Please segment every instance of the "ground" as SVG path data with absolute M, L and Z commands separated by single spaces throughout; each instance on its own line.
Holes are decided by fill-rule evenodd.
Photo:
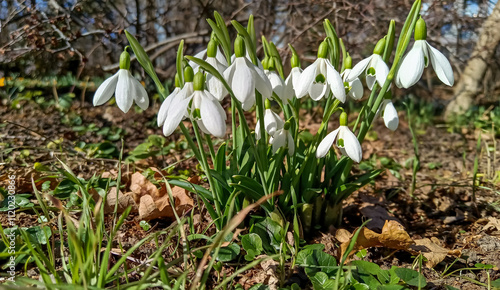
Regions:
M 500 278 L 500 197 L 498 177 L 500 149 L 496 145 L 500 137 L 490 133 L 481 133 L 482 143 L 495 149 L 488 151 L 475 148 L 481 129 L 464 128 L 453 133 L 449 125 L 421 124 L 416 129 L 420 159 L 420 168 L 416 176 L 416 189 L 411 193 L 412 159 L 415 154 L 406 114 L 401 111 L 399 128 L 394 132 L 388 131 L 380 120 L 375 123 L 374 131 L 363 145 L 363 162 L 353 170 L 361 170 L 363 166 L 385 168 L 385 172 L 372 184 L 367 185 L 345 201 L 342 228 L 352 233 L 365 219 L 372 219 L 368 228 L 380 234 L 386 220 L 394 220 L 401 224 L 413 240 L 431 239 L 435 244 L 450 251 L 458 250 L 462 253 L 457 259 L 451 254 L 432 268 L 424 267 L 423 272 L 428 282 L 428 289 L 444 289 L 445 284 L 461 289 L 484 289 L 475 282 L 486 283 L 488 278 L 486 270 L 459 271 L 447 276 L 456 269 L 473 268 L 478 263 L 493 265 L 493 269 L 488 271 L 491 281 Z M 116 106 L 108 105 L 94 108 L 88 103 L 80 104 L 75 101 L 69 110 L 61 112 L 53 106 L 45 108 L 33 102 L 24 102 L 14 109 L 5 102 L 0 108 L 2 119 L 0 141 L 3 147 L 0 159 L 2 175 L 0 182 L 13 172 L 22 179 L 17 189 L 24 192 L 31 192 L 31 176 L 35 162 L 45 165 L 55 164 L 57 158 L 65 161 L 79 177 L 87 179 L 94 175 L 116 169 L 117 160 L 103 157 L 89 157 L 81 150 L 75 149 L 75 143 L 82 141 L 88 144 L 103 142 L 107 135 L 88 128 L 109 127 L 116 131 L 121 128 L 127 132 L 123 146 L 125 156 L 152 134 L 161 135 L 161 130 L 156 127 L 155 113 L 158 108 L 158 103 L 142 114 L 132 111 L 124 115 Z M 172 154 L 159 158 L 150 157 L 127 166 L 127 170 L 144 170 L 151 167 L 162 168 L 175 163 L 174 173 L 187 169 L 192 174 L 197 172 L 195 159 L 185 156 L 177 150 L 171 150 Z M 382 246 L 368 248 L 365 259 L 386 268 L 392 265 L 410 267 L 416 259 L 409 251 L 396 251 Z M 326 244 L 325 251 L 337 256 L 340 241 L 338 228 L 332 227 L 316 231 L 313 237 L 306 239 L 307 243 L 320 242 Z M 269 282 L 278 274 L 268 265 L 262 265 L 242 274 L 238 280 L 246 289 L 257 282 Z M 123 246 L 132 245 L 148 234 L 140 227 L 138 215 L 132 215 L 126 222 L 122 230 Z M 28 227 L 36 223 L 37 218 L 34 212 L 28 210 L 19 213 L 18 219 L 22 226 Z M 150 222 L 153 231 L 164 229 L 171 222 L 157 219 Z M 305 284 L 304 274 L 297 270 L 290 280 Z M 182 143 L 180 136 L 175 134 L 167 138 L 167 142 Z M 198 223 L 205 223 L 204 211 L 195 213 Z M 479 168 L 475 185 L 473 181 L 475 158 Z M 234 265 L 227 263 L 222 272 L 232 273 Z M 2 226 L 7 227 L 6 215 L 1 215 Z M 148 252 L 148 248 L 141 248 L 141 253 L 144 259 Z M 38 270 L 32 269 L 27 273 L 36 277 Z M 109 141 L 120 147 L 119 139 Z M 71 121 L 79 117 L 81 121 Z

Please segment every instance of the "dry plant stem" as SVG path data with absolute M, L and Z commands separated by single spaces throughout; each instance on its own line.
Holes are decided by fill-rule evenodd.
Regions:
M 199 289 L 198 286 L 203 274 L 206 263 L 207 264 L 210 254 L 214 248 L 219 247 L 222 242 L 223 238 L 230 232 L 234 230 L 237 226 L 243 222 L 245 218 L 250 212 L 258 207 L 269 199 L 281 194 L 281 191 L 278 191 L 271 194 L 266 195 L 261 198 L 256 202 L 250 205 L 243 209 L 238 213 L 231 219 L 223 230 L 219 233 L 214 241 L 210 247 L 206 251 L 203 257 L 198 266 L 192 285 L 190 289 L 193 290 Z

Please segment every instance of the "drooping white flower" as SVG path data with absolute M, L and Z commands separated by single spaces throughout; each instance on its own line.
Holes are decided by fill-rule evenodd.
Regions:
M 357 163 L 361 162 L 362 156 L 362 149 L 360 144 L 357 138 L 350 130 L 347 126 L 347 115 L 344 111 L 340 117 L 340 127 L 330 133 L 322 140 L 318 146 L 316 153 L 316 157 L 319 158 L 326 156 L 334 142 L 335 142 L 337 147 L 339 148 L 343 155 L 347 156 Z
M 221 101 L 228 93 L 222 82 L 211 74 L 207 74 L 206 81 L 207 89 L 217 100 Z M 218 72 L 222 75 L 227 68 L 227 63 L 222 63 L 216 56 L 216 51 L 218 51 L 217 43 L 213 40 L 211 40 L 208 45 L 207 52 L 207 57 L 206 62 L 213 66 Z
M 226 132 L 226 119 L 227 117 L 225 112 L 218 100 L 207 90 L 195 90 L 192 96 L 191 117 L 198 122 L 197 123 L 202 131 L 206 134 L 210 134 L 216 137 L 223 138 Z
M 346 80 L 351 70 L 352 69 L 345 69 L 341 76 L 342 76 L 343 80 L 349 85 L 349 90 L 347 94 L 350 97 L 355 100 L 360 100 L 363 96 L 363 86 L 359 78 L 355 78 L 354 80 L 350 82 Z
M 161 126 L 163 125 L 163 134 L 166 136 L 170 136 L 179 125 L 182 120 L 187 116 L 187 109 L 194 91 L 193 80 L 193 69 L 189 66 L 185 68 L 184 75 L 185 83 L 182 89 L 175 94 L 174 95 L 175 89 L 170 96 L 165 99 L 160 108 L 158 115 L 158 125 Z
M 264 71 L 270 82 L 272 87 L 273 92 L 283 101 L 291 99 L 291 96 L 287 95 L 286 92 L 286 85 L 284 81 L 276 71 L 277 70 L 264 70 Z
M 128 112 L 134 102 L 142 109 L 145 110 L 149 107 L 149 99 L 146 91 L 140 82 L 133 77 L 129 70 L 130 64 L 130 55 L 125 50 L 120 57 L 120 68 L 118 72 L 103 82 L 98 88 L 94 96 L 93 103 L 94 106 L 98 106 L 103 104 L 110 100 L 114 92 L 116 101 L 118 106 L 124 113 Z
M 291 97 L 292 98 L 297 96 L 295 90 L 298 86 L 298 84 L 302 70 L 300 67 L 292 67 L 290 74 L 288 76 L 285 81 L 286 89 L 286 95 Z
M 305 69 L 300 76 L 296 86 L 295 91 L 297 98 L 301 98 L 307 94 L 314 100 L 319 100 L 331 91 L 334 97 L 343 102 L 345 102 L 346 96 L 343 82 L 339 73 L 337 72 L 328 59 L 326 59 L 328 51 L 328 45 L 326 41 L 323 41 L 318 51 L 318 57 L 316 61 Z
M 372 90 L 376 80 L 380 87 L 382 87 L 386 80 L 389 72 L 389 68 L 382 58 L 385 46 L 385 37 L 376 44 L 372 55 L 364 59 L 354 66 L 350 72 L 346 79 L 347 82 L 352 82 L 357 78 L 363 73 L 365 73 L 367 85 L 370 90 Z
M 389 99 L 384 99 L 380 107 L 377 112 L 377 116 L 378 115 L 382 114 L 383 119 L 386 127 L 392 131 L 395 131 L 398 127 L 399 123 L 399 119 L 397 111 L 394 106 L 391 100 Z
M 224 77 L 232 89 L 235 96 L 242 104 L 243 110 L 249 110 L 255 103 L 255 90 L 259 91 L 264 98 L 270 98 L 272 95 L 272 86 L 262 69 L 258 68 L 245 57 L 245 49 L 243 37 L 238 36 L 235 41 L 235 54 L 236 56 L 234 62 L 228 67 L 224 73 Z
M 396 85 L 401 88 L 401 87 L 408 88 L 416 84 L 423 74 L 424 67 L 427 67 L 430 61 L 439 79 L 446 85 L 451 86 L 454 84 L 454 77 L 452 68 L 449 62 L 445 56 L 426 41 L 426 25 L 424 20 L 421 17 L 417 22 L 415 30 L 415 42 L 412 48 L 403 59 L 396 76 Z
M 217 46 L 216 55 L 217 56 L 215 56 L 220 63 L 227 67 L 228 66 L 227 61 L 224 55 Z M 205 59 L 206 55 L 207 57 L 207 52 L 208 48 L 207 48 L 195 54 L 194 57 L 201 59 Z M 190 61 L 188 62 L 189 66 L 193 68 L 194 72 L 198 72 L 199 70 L 199 65 L 192 61 Z
M 291 134 L 288 129 L 282 128 L 276 131 L 270 138 L 269 143 L 272 145 L 273 153 L 277 152 L 279 148 L 283 147 L 287 147 L 288 149 L 288 154 L 293 155 L 295 150 L 295 146 L 293 138 Z
M 275 134 L 277 130 L 282 129 L 284 125 L 284 121 L 280 118 L 281 117 L 270 109 L 268 107 L 265 111 L 264 116 L 264 127 L 267 133 L 271 136 Z M 261 137 L 260 126 L 260 120 L 258 120 L 256 125 L 255 132 L 256 138 L 258 141 Z

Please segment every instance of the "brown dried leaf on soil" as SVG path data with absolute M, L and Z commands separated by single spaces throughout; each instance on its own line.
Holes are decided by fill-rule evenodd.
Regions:
M 139 172 L 137 172 L 132 175 L 131 179 L 130 190 L 133 192 L 137 195 L 141 197 L 145 195 L 149 195 L 155 199 L 161 197 L 160 193 L 157 187 L 152 183 L 143 175 Z
M 459 257 L 461 256 L 461 250 L 450 250 L 445 248 L 440 245 L 439 246 L 440 242 L 437 238 L 433 237 L 431 239 L 427 238 L 415 240 L 415 244 L 410 246 L 409 252 L 415 255 L 421 254 L 427 259 L 426 266 L 432 268 L 438 264 L 442 261 L 448 256 Z
M 487 232 L 500 231 L 500 219 L 499 219 L 491 216 L 486 218 L 478 220 L 477 223 L 481 224 L 485 224 L 482 229 L 482 230 Z
M 362 228 L 359 234 L 355 245 L 350 255 L 362 249 L 373 247 L 384 247 L 392 249 L 406 250 L 414 241 L 410 238 L 408 234 L 404 229 L 402 225 L 395 221 L 391 220 L 385 222 L 385 224 L 382 229 L 381 235 L 367 228 Z M 341 257 L 343 256 L 348 247 L 350 242 L 350 238 L 341 244 Z

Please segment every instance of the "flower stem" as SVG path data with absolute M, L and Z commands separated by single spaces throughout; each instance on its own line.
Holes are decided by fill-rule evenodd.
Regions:
M 203 143 L 201 133 L 197 124 L 195 120 L 192 120 L 193 130 L 196 137 L 201 158 L 198 158 L 207 177 L 214 202 L 215 207 L 220 219 L 222 215 L 219 195 L 215 191 L 216 189 L 214 180 L 209 168 L 207 156 L 203 147 Z M 215 222 L 219 231 L 222 227 L 221 220 Z

